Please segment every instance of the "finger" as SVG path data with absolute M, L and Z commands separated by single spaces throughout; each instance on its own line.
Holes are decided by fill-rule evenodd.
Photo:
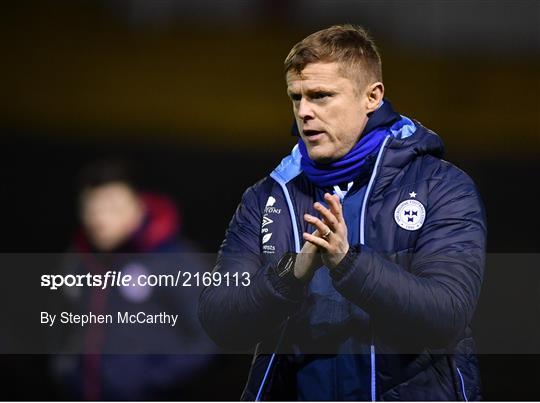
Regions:
M 304 214 L 304 219 L 309 223 L 313 225 L 321 235 L 324 234 L 328 233 L 329 231 L 332 232 L 332 229 L 326 224 L 318 218 L 309 214 Z
M 305 232 L 304 231 L 303 236 L 304 240 L 322 249 L 326 250 L 329 248 L 330 244 L 324 239 Z
M 318 203 L 314 203 L 314 207 L 321 215 L 324 219 L 326 224 L 333 230 L 336 230 L 337 226 L 339 223 L 338 219 L 335 216 L 330 210 L 325 207 L 320 203 L 316 202 Z
M 343 218 L 342 209 L 342 205 L 338 195 L 330 195 L 329 193 L 325 193 L 324 198 L 327 202 L 333 215 L 335 216 L 338 222 L 342 222 Z
M 341 201 L 338 195 L 332 195 L 328 193 L 325 193 L 324 197 L 327 202 L 329 207 L 331 211 L 336 217 L 336 218 L 341 219 L 342 215 L 342 206 Z

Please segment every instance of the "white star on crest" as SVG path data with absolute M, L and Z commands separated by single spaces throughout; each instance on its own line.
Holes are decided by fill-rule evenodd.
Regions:
M 417 193 L 413 191 L 414 192 L 409 193 L 409 195 L 411 198 L 415 198 L 417 194 Z

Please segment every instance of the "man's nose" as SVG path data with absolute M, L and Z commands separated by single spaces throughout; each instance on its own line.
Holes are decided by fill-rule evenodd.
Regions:
M 304 98 L 302 98 L 299 103 L 298 110 L 298 117 L 303 120 L 308 120 L 314 117 L 313 112 L 313 110 L 309 101 Z

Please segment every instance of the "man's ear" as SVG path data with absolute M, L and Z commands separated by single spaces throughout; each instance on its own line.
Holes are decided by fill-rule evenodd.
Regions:
M 367 100 L 367 105 L 368 113 L 375 111 L 379 106 L 383 99 L 384 95 L 384 86 L 382 82 L 374 82 L 366 87 L 365 95 Z

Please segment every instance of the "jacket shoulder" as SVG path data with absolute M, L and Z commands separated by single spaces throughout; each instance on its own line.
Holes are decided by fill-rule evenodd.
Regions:
M 475 186 L 473 179 L 464 171 L 452 163 L 434 156 L 428 155 L 424 156 L 425 164 L 430 166 L 432 170 L 431 175 L 431 179 L 438 181 L 456 181 Z
M 434 196 L 437 194 L 444 194 L 448 196 L 452 195 L 452 200 L 457 200 L 464 197 L 470 198 L 470 200 L 475 200 L 476 207 L 483 210 L 483 203 L 478 189 L 473 179 L 464 171 L 448 161 L 429 156 L 427 158 L 434 161 L 427 162 L 433 164 L 433 170 L 431 171 L 430 188 Z
M 242 197 L 242 203 L 256 204 L 259 208 L 261 204 L 265 203 L 267 198 L 271 194 L 273 189 L 278 183 L 270 176 L 266 176 L 250 186 L 246 189 Z
M 268 197 L 275 182 L 273 179 L 267 176 L 249 187 L 245 190 L 226 231 L 225 238 L 220 247 L 220 252 L 226 252 L 249 251 L 253 253 L 259 253 L 259 234 L 263 208 L 268 201 Z

